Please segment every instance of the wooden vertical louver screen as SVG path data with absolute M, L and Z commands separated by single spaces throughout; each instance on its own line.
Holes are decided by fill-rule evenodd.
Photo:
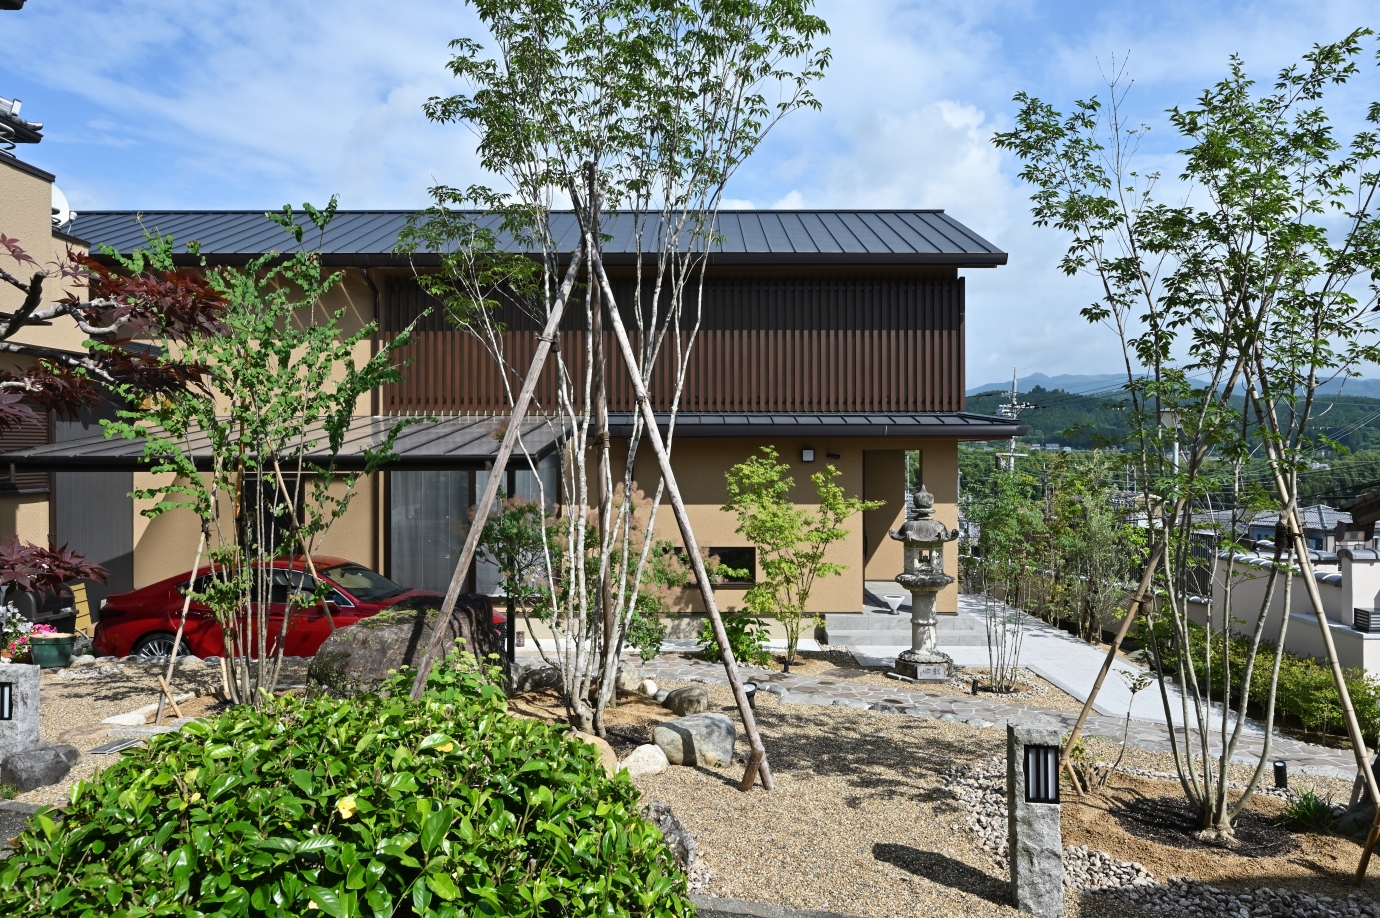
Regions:
M 962 278 L 904 277 L 810 278 L 768 277 L 705 283 L 703 316 L 691 353 L 681 408 L 692 412 L 874 412 L 959 411 L 964 407 L 964 300 Z M 502 376 L 491 353 L 476 336 L 447 327 L 437 312 L 422 321 L 404 355 L 412 361 L 402 382 L 384 389 L 382 405 L 388 413 L 454 413 L 503 411 L 507 406 Z M 501 338 L 509 367 L 509 386 L 515 391 L 536 347 L 536 322 L 510 307 L 496 315 L 506 328 Z M 416 285 L 407 280 L 389 286 L 381 324 L 384 338 L 395 335 L 429 304 Z M 582 311 L 578 311 L 562 329 L 561 352 L 567 373 L 581 381 L 585 362 Z M 650 390 L 657 409 L 668 407 L 674 391 L 676 359 L 669 340 L 652 375 Z M 632 387 L 621 372 L 610 373 L 610 408 L 621 412 L 634 409 Z M 555 408 L 557 370 L 552 362 L 536 394 L 541 404 Z M 634 300 L 631 283 L 615 284 L 620 306 Z M 636 329 L 635 312 L 624 308 L 625 324 Z M 688 340 L 692 316 L 686 316 L 681 340 Z M 609 334 L 604 352 L 616 353 Z

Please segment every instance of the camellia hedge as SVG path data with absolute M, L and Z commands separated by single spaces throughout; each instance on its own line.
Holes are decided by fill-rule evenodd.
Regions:
M 450 670 L 421 702 L 368 695 L 347 701 L 284 699 L 262 713 L 239 707 L 218 720 L 152 739 L 147 749 L 130 751 L 93 781 L 76 784 L 67 813 L 40 812 L 8 861 L 0 862 L 0 914 L 44 916 L 377 916 L 692 916 L 685 883 L 659 831 L 638 814 L 636 790 L 625 775 L 609 780 L 592 748 L 540 722 L 509 716 L 502 693 L 476 673 Z

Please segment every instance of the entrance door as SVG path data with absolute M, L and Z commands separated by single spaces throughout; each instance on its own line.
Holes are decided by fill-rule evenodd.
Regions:
M 888 530 L 898 528 L 904 520 L 907 498 L 906 490 L 907 484 L 906 451 L 898 450 L 865 450 L 863 454 L 863 499 L 886 501 L 880 509 L 863 512 L 864 552 L 863 565 L 865 581 L 891 581 L 903 570 L 904 552 L 902 544 L 889 537 Z

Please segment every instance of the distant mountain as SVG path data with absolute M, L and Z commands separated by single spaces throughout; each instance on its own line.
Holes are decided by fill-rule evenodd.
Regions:
M 1017 379 L 1018 390 L 1023 394 L 1038 386 L 1046 390 L 1059 390 L 1071 394 L 1084 394 L 1113 395 L 1125 382 L 1124 374 L 1079 375 L 1065 374 L 1051 377 L 1041 372 Z M 1348 379 L 1334 381 L 1319 388 L 1322 393 L 1380 398 L 1380 379 Z M 1009 392 L 1010 379 L 967 388 L 966 394 L 970 396 L 993 391 Z

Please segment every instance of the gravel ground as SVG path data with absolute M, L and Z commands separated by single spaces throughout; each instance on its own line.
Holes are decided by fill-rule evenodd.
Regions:
M 636 780 L 646 799 L 666 802 L 696 838 L 708 878 L 706 894 L 730 898 L 869 916 L 1016 914 L 1007 904 L 1007 872 L 968 821 L 969 807 L 954 794 L 952 764 L 1004 758 L 1005 730 L 836 707 L 780 706 L 773 696 L 758 696 L 758 718 L 778 786 L 774 793 L 736 791 L 740 768 L 710 769 L 678 768 Z M 1320 914 L 1366 914 L 1380 887 L 1374 880 L 1352 904 L 1346 901 L 1359 847 L 1342 839 L 1300 836 L 1300 848 L 1290 855 L 1266 859 L 1165 847 L 1130 835 L 1108 814 L 1106 794 L 1081 805 L 1066 800 L 1065 835 L 1077 888 L 1068 892 L 1069 915 L 1116 917 L 1174 914 L 1240 914 L 1216 909 L 1248 889 L 1266 884 L 1280 890 L 1269 902 Z M 1177 783 L 1118 773 L 1111 778 L 1109 795 L 1178 794 Z M 1172 756 L 1128 747 L 1121 766 L 1153 774 L 1173 771 Z M 1345 800 L 1350 783 L 1322 778 L 1309 781 L 1319 792 Z M 714 710 L 736 715 L 727 687 L 707 686 Z M 1097 759 L 1114 760 L 1121 749 L 1118 743 L 1092 740 L 1088 748 Z M 1263 796 L 1252 805 L 1277 814 L 1284 802 Z M 1186 894 L 1164 882 L 1178 876 L 1191 879 Z M 1249 780 L 1250 768 L 1234 765 L 1230 780 Z M 739 760 L 748 748 L 740 733 Z M 1004 837 L 1004 812 L 997 834 Z
M 103 719 L 156 703 L 160 692 L 156 679 L 166 672 L 166 663 L 131 661 L 76 665 L 60 670 L 43 670 L 40 683 L 40 739 L 52 742 L 71 743 L 84 754 L 63 782 L 19 795 L 17 801 L 39 804 L 61 804 L 67 801 L 72 783 L 90 778 L 100 769 L 113 763 L 118 757 L 85 754 L 105 740 L 109 725 L 101 724 Z M 193 659 L 178 665 L 171 688 L 175 696 L 194 691 L 200 697 L 179 706 L 185 716 L 201 716 L 220 700 L 222 684 L 218 665 Z M 306 661 L 285 661 L 282 682 L 289 684 L 305 682 Z

